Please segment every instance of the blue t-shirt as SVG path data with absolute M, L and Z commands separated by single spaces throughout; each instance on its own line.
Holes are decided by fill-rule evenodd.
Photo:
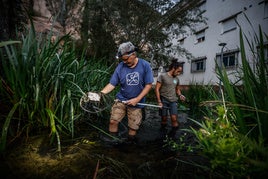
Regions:
M 144 88 L 146 84 L 150 84 L 154 82 L 152 70 L 150 66 L 149 62 L 139 58 L 137 65 L 133 68 L 129 68 L 127 65 L 122 62 L 117 66 L 110 80 L 110 83 L 114 86 L 120 85 L 120 91 L 116 94 L 116 98 L 120 100 L 121 101 L 126 101 L 133 98 L 137 97 L 141 92 Z M 145 98 L 142 98 L 141 103 L 145 102 Z

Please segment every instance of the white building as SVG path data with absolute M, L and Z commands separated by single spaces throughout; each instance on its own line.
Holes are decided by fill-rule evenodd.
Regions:
M 181 85 L 188 85 L 193 83 L 204 84 L 211 84 L 216 85 L 220 82 L 215 72 L 215 60 L 221 60 L 221 52 L 223 52 L 223 63 L 228 73 L 231 80 L 236 79 L 232 73 L 238 70 L 241 65 L 240 38 L 239 34 L 240 28 L 250 41 L 254 39 L 254 30 L 259 36 L 259 25 L 266 34 L 268 34 L 268 0 L 205 0 L 200 4 L 200 8 L 202 11 L 202 15 L 207 18 L 207 25 L 199 25 L 195 27 L 196 31 L 193 33 L 189 32 L 186 36 L 173 40 L 173 44 L 179 44 L 190 52 L 194 57 L 194 59 L 184 59 L 178 55 L 178 59 L 185 62 L 183 74 L 180 77 L 180 81 Z M 253 65 L 254 61 L 250 50 L 248 44 L 245 39 L 245 48 L 249 62 Z M 219 43 L 224 43 L 226 46 L 220 46 Z M 266 49 L 266 57 L 267 55 L 267 47 Z M 265 43 L 267 46 L 267 41 Z

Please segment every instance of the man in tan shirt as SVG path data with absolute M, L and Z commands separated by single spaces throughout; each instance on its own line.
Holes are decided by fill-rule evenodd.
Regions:
M 157 81 L 155 89 L 155 92 L 158 103 L 158 104 L 163 107 L 159 110 L 162 121 L 161 122 L 161 129 L 166 129 L 168 117 L 168 111 L 171 119 L 172 130 L 169 133 L 169 137 L 174 138 L 177 130 L 179 126 L 178 119 L 178 113 L 177 102 L 179 98 L 181 101 L 185 101 L 186 97 L 181 94 L 181 91 L 179 87 L 179 80 L 178 75 L 182 73 L 183 67 L 183 63 L 178 62 L 177 59 L 173 59 L 171 64 L 170 64 L 168 72 L 163 73 L 159 75 Z

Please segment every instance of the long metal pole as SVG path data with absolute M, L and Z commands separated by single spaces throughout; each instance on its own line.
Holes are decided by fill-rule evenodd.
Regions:
M 162 106 L 158 105 L 149 104 L 143 103 L 137 103 L 137 105 L 147 106 L 152 107 L 162 108 Z
M 146 106 L 153 107 L 162 108 L 162 106 L 158 105 L 149 104 L 145 103 L 137 103 L 137 105 Z M 127 101 L 114 100 L 120 102 L 121 102 L 125 104 L 126 102 Z M 165 106 L 164 108 L 166 108 Z

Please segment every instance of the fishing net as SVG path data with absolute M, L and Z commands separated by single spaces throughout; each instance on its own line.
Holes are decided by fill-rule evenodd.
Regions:
M 110 105 L 112 101 L 112 99 L 107 95 L 105 95 L 101 93 L 91 92 L 87 92 L 81 97 L 80 101 L 80 105 L 83 110 L 90 113 L 97 113 L 101 112 L 105 110 L 109 107 L 112 105 Z

